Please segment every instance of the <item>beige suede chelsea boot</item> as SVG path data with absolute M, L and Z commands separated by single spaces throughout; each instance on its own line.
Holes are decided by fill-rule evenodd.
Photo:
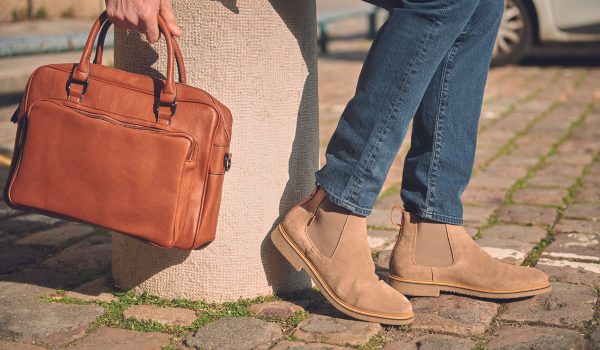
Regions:
M 390 285 L 403 294 L 410 296 L 439 296 L 441 290 L 484 298 L 507 299 L 531 296 L 548 292 L 551 288 L 548 278 L 543 272 L 534 268 L 503 263 L 490 257 L 469 235 L 462 226 L 440 224 L 421 219 L 404 211 L 399 236 L 390 258 L 389 281 Z
M 309 197 L 290 209 L 282 221 L 271 233 L 271 239 L 278 250 L 298 271 L 302 269 L 309 275 L 329 302 L 340 312 L 360 320 L 393 325 L 402 325 L 412 322 L 414 316 L 410 302 L 378 277 L 375 273 L 375 267 L 367 240 L 366 221 L 364 217 L 354 215 L 328 200 L 324 191 L 317 187 Z

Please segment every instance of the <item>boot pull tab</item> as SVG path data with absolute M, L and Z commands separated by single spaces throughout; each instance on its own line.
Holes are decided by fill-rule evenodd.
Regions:
M 404 210 L 402 206 L 400 205 L 394 205 L 391 210 L 390 217 L 390 221 L 391 223 L 399 228 L 400 228 L 403 226 L 404 222 L 404 216 L 403 214 Z M 400 223 L 397 223 L 394 219 L 394 212 L 397 210 L 395 209 L 399 209 L 402 214 Z

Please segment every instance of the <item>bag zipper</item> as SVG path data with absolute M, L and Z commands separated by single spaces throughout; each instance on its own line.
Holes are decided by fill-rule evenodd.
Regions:
M 138 125 L 125 122 L 118 120 L 102 114 L 96 113 L 91 112 L 70 106 L 65 106 L 77 112 L 88 117 L 108 122 L 114 125 L 120 126 L 128 128 L 152 132 L 168 136 L 177 137 L 183 137 L 189 140 L 191 145 L 186 158 L 189 161 L 193 159 L 194 152 L 196 144 L 195 140 L 191 137 L 185 133 L 181 132 L 172 132 L 164 130 L 160 128 L 155 127 Z

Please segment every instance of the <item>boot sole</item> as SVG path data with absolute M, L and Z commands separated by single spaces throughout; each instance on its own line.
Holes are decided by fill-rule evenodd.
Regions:
M 297 271 L 304 270 L 318 287 L 321 292 L 330 303 L 339 311 L 347 315 L 360 320 L 390 325 L 403 325 L 411 323 L 414 319 L 414 313 L 400 314 L 383 314 L 360 309 L 347 304 L 334 294 L 312 263 L 301 253 L 301 251 L 289 237 L 281 225 L 278 225 L 271 233 L 271 239 L 276 248 Z
M 439 296 L 442 291 L 455 293 L 483 298 L 494 299 L 511 299 L 527 297 L 546 293 L 551 291 L 551 284 L 548 285 L 521 290 L 506 291 L 486 290 L 456 284 L 440 283 L 411 280 L 392 275 L 388 275 L 388 281 L 391 286 L 402 294 L 409 296 Z

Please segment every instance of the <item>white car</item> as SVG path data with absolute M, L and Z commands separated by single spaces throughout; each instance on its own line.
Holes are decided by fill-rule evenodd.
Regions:
M 494 50 L 492 65 L 499 65 L 518 62 L 528 53 L 532 46 L 547 43 L 567 42 L 571 43 L 600 42 L 600 0 L 505 0 L 505 9 Z

